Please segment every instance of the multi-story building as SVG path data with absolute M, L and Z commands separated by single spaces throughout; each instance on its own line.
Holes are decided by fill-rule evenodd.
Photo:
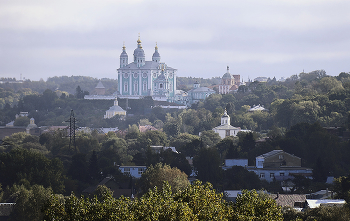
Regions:
M 275 179 L 278 181 L 281 181 L 293 178 L 293 175 L 300 175 L 311 178 L 312 176 L 312 168 L 306 168 L 301 166 L 301 158 L 285 152 L 282 150 L 274 150 L 256 157 L 256 163 L 255 167 L 248 167 L 247 169 L 256 173 L 260 178 L 268 181 L 269 183 Z
M 147 96 L 151 96 L 155 100 L 160 100 L 173 102 L 175 98 L 176 86 L 176 75 L 177 69 L 172 68 L 161 62 L 161 58 L 158 50 L 158 46 L 156 45 L 151 61 L 146 61 L 145 53 L 142 47 L 140 37 L 137 41 L 137 47 L 134 51 L 133 56 L 133 61 L 129 63 L 125 46 L 123 46 L 123 50 L 120 56 L 120 67 L 118 70 L 118 76 L 119 92 L 118 97 L 121 98 L 138 99 Z

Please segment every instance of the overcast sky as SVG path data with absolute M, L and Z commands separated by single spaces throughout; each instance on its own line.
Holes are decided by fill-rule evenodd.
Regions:
M 302 72 L 324 69 L 328 75 L 337 75 L 341 72 L 350 72 L 350 0 L 214 0 L 165 0 L 62 0 L 56 1 L 40 0 L 0 0 L 0 77 L 13 77 L 20 78 L 20 74 L 27 79 L 37 80 L 55 76 L 65 76 L 77 75 L 116 79 L 120 56 L 124 41 L 131 62 L 133 51 L 136 47 L 139 32 L 147 61 L 151 59 L 157 41 L 161 60 L 171 67 L 178 69 L 178 76 L 187 76 L 208 78 L 222 76 L 226 71 L 226 66 L 230 67 L 231 74 L 239 74 L 245 80 L 261 76 L 281 78 Z

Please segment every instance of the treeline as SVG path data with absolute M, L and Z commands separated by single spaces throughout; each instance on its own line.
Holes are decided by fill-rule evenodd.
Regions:
M 337 136 L 331 134 L 317 123 L 313 124 L 303 123 L 294 126 L 285 132 L 276 128 L 268 133 L 269 138 L 262 142 L 257 143 L 258 133 L 239 133 L 237 137 L 229 137 L 222 139 L 213 130 L 203 131 L 200 136 L 183 133 L 173 136 L 169 136 L 163 131 L 154 131 L 140 132 L 138 126 L 134 125 L 130 126 L 126 132 L 110 132 L 106 135 L 93 131 L 78 132 L 74 144 L 70 142 L 65 131 L 57 131 L 53 133 L 44 133 L 39 137 L 22 133 L 18 133 L 4 139 L 1 155 L 3 164 L 0 170 L 5 175 L 0 177 L 0 181 L 5 187 L 25 182 L 32 185 L 39 184 L 46 187 L 50 186 L 39 179 L 45 175 L 36 174 L 32 176 L 30 172 L 40 172 L 40 174 L 61 174 L 61 183 L 56 184 L 52 181 L 50 185 L 60 186 L 60 192 L 68 193 L 72 191 L 79 193 L 90 185 L 97 184 L 102 178 L 112 175 L 121 179 L 125 179 L 115 165 L 129 165 L 148 166 L 163 163 L 179 169 L 189 176 L 192 172 L 192 168 L 186 156 L 193 160 L 193 168 L 196 172 L 195 177 L 204 182 L 211 182 L 215 188 L 220 190 L 231 189 L 257 189 L 264 188 L 272 192 L 284 192 L 278 182 L 269 183 L 261 181 L 256 174 L 238 166 L 227 170 L 221 170 L 225 159 L 235 159 L 244 158 L 248 159 L 249 165 L 255 165 L 255 157 L 276 149 L 281 149 L 302 158 L 302 166 L 313 168 L 313 180 L 297 177 L 294 181 L 294 187 L 292 191 L 296 193 L 305 193 L 328 187 L 325 183 L 327 176 L 338 176 L 346 175 L 350 168 L 348 160 L 350 156 L 349 141 L 343 141 Z M 62 166 L 55 166 L 58 171 L 45 172 L 45 170 L 27 169 L 43 164 L 35 161 L 43 161 L 45 157 L 54 163 Z M 151 145 L 160 146 L 174 146 L 179 153 L 175 153 L 169 149 L 156 154 L 150 147 Z M 53 168 L 48 160 L 45 164 L 47 170 Z M 27 164 L 33 161 L 33 165 Z M 37 177 L 37 181 L 32 180 Z
M 18 103 L 20 99 L 27 95 L 37 95 L 41 94 L 48 89 L 57 93 L 58 97 L 63 93 L 67 95 L 76 95 L 76 89 L 78 86 L 84 91 L 91 93 L 93 93 L 95 88 L 99 81 L 99 79 L 90 77 L 82 76 L 63 76 L 59 77 L 52 77 L 47 79 L 47 81 L 34 81 L 26 80 L 19 83 L 4 83 L 0 84 L 0 108 L 4 108 L 7 103 L 11 108 Z M 117 80 L 105 78 L 102 78 L 101 81 L 106 89 L 106 94 L 112 94 L 118 90 L 117 88 L 118 86 Z

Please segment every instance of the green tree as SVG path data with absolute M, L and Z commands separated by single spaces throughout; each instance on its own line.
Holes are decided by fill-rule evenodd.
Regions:
M 149 166 L 145 172 L 142 175 L 138 183 L 138 185 L 142 191 L 142 193 L 146 193 L 149 189 L 151 189 L 156 186 L 159 189 L 161 189 L 164 181 L 168 182 L 174 192 L 185 188 L 189 185 L 189 181 L 187 179 L 187 175 L 183 172 L 181 171 L 177 168 L 171 168 L 169 165 L 165 164 L 159 163 L 154 166 Z
M 115 162 L 120 165 L 125 164 L 131 161 L 132 157 L 128 150 L 128 146 L 125 140 L 124 139 L 114 136 L 110 138 L 105 138 L 107 139 L 102 142 L 102 150 L 100 154 L 102 158 L 102 156 L 103 156 L 109 159 L 113 162 Z
M 193 165 L 196 171 L 198 179 L 204 182 L 209 182 L 213 184 L 215 188 L 221 180 L 222 178 L 222 169 L 220 168 L 221 162 L 220 157 L 216 149 L 214 148 L 203 148 L 199 150 L 198 155 L 195 156 L 193 160 Z
M 207 130 L 209 131 L 205 131 L 201 132 L 200 137 L 200 138 L 203 143 L 204 147 L 212 147 L 214 146 L 221 141 L 221 138 L 219 134 L 214 132 L 213 130 Z
M 350 180 L 349 176 L 342 176 L 340 177 L 335 179 L 334 182 L 334 190 L 336 193 L 336 197 L 340 199 L 345 199 L 348 204 L 350 201 Z
M 89 160 L 89 171 L 88 169 L 90 179 L 97 181 L 99 181 L 101 177 L 100 170 L 98 163 L 98 159 L 96 151 L 93 151 L 93 152 Z
M 186 133 L 180 133 L 179 135 L 175 137 L 171 140 L 170 145 L 176 147 L 176 149 L 181 151 L 181 150 L 186 144 L 190 143 L 194 140 L 198 140 L 199 138 L 199 136 L 194 135 Z
M 29 118 L 24 116 L 25 117 L 19 117 L 15 120 L 14 125 L 15 126 L 26 126 L 30 123 L 30 119 Z
M 88 177 L 88 165 L 86 161 L 86 155 L 80 153 L 73 156 L 72 155 L 72 160 L 71 164 L 69 168 L 68 175 L 73 179 L 80 180 L 78 181 L 86 182 L 89 180 Z
M 234 206 L 233 220 L 247 221 L 252 220 L 268 221 L 272 220 L 276 221 L 278 220 L 283 221 L 283 216 L 280 207 L 277 206 L 275 201 L 266 194 L 259 193 L 254 190 L 250 191 L 246 190 L 243 190 L 241 195 L 237 196 L 236 203 Z
M 10 217 L 10 220 L 31 220 L 36 221 L 43 220 L 43 216 L 42 209 L 44 205 L 48 202 L 50 198 L 53 193 L 51 188 L 45 188 L 40 185 L 33 185 L 30 189 L 26 189 L 23 185 L 19 186 L 14 185 L 10 190 L 11 194 L 11 198 L 13 198 L 16 204 Z
M 235 166 L 231 168 L 224 171 L 223 173 L 224 180 L 223 178 L 224 185 L 223 183 L 224 189 L 233 189 L 237 190 L 242 189 L 261 189 L 261 182 L 259 178 L 254 172 L 246 170 L 246 169 L 240 166 Z
M 16 148 L 7 153 L 0 153 L 0 160 L 1 163 L 0 168 L 0 182 L 5 186 L 11 186 L 16 183 L 20 183 L 22 180 L 26 180 L 31 185 L 36 185 L 34 184 L 43 185 L 45 188 L 50 187 L 57 193 L 63 192 L 64 187 L 63 183 L 64 179 L 63 172 L 63 165 L 61 161 L 57 158 L 51 159 L 46 158 L 45 156 L 39 153 L 20 148 Z
M 164 124 L 163 129 L 166 134 L 171 137 L 174 137 L 178 135 L 180 131 L 179 123 L 174 120 L 171 121 Z
M 147 131 L 143 133 L 142 133 L 138 140 L 138 143 L 141 145 L 147 144 L 151 145 L 160 146 L 167 146 L 168 144 L 168 140 L 167 136 L 164 132 L 160 131 Z
M 190 207 L 192 211 L 196 216 L 197 220 L 229 220 L 230 216 L 233 210 L 225 204 L 223 200 L 223 196 L 222 193 L 218 193 L 214 190 L 212 185 L 209 183 L 202 184 L 202 182 L 197 180 L 192 185 L 188 186 L 185 190 L 177 192 L 174 197 L 175 200 L 186 203 Z

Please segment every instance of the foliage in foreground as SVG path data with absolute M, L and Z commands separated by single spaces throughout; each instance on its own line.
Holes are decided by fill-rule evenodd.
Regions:
M 186 189 L 173 193 L 169 184 L 165 183 L 160 191 L 156 187 L 140 198 L 131 199 L 122 197 L 118 199 L 113 198 L 109 191 L 101 191 L 106 194 L 102 197 L 90 199 L 82 197 L 78 198 L 73 194 L 65 199 L 52 195 L 43 211 L 45 220 L 282 220 L 282 213 L 280 208 L 276 206 L 275 202 L 270 198 L 262 196 L 255 191 L 244 191 L 242 195 L 237 198 L 237 204 L 232 204 L 227 202 L 223 199 L 223 195 L 216 192 L 209 183 L 203 185 L 200 181 L 196 181 L 193 185 L 189 185 Z

